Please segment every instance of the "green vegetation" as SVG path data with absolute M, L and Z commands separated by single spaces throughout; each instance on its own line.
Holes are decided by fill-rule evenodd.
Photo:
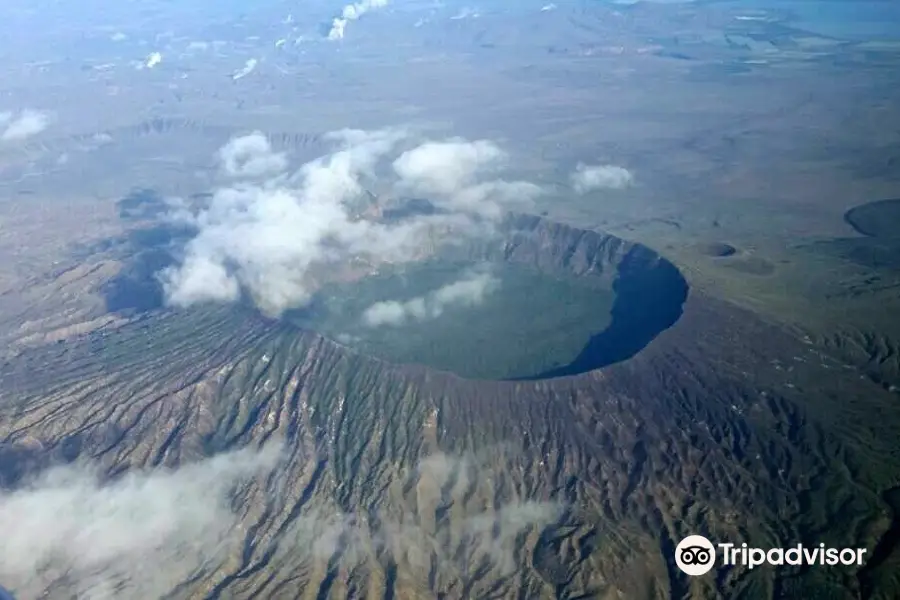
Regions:
M 410 318 L 401 323 L 372 326 L 364 322 L 363 313 L 376 302 L 408 302 L 464 278 L 473 265 L 430 261 L 401 270 L 391 270 L 353 283 L 333 284 L 323 289 L 317 308 L 296 318 L 298 324 L 321 332 L 375 356 L 397 363 L 418 363 L 477 379 L 503 379 L 531 376 L 571 363 L 587 344 L 591 336 L 603 331 L 611 322 L 610 312 L 615 298 L 614 291 L 590 278 L 559 274 L 549 275 L 531 267 L 508 263 L 488 264 L 491 276 L 497 280 L 497 286 L 475 305 L 448 305 L 438 315 L 422 319 Z

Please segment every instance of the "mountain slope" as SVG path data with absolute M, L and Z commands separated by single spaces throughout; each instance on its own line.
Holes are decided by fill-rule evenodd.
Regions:
M 386 598 L 673 597 L 858 597 L 857 573 L 846 568 L 722 570 L 717 577 L 688 578 L 675 569 L 672 549 L 685 534 L 703 533 L 712 539 L 765 546 L 819 543 L 874 548 L 892 522 L 881 492 L 898 484 L 900 452 L 886 443 L 898 426 L 888 410 L 892 396 L 790 334 L 730 305 L 694 293 L 688 296 L 680 319 L 631 359 L 577 376 L 531 381 L 470 381 L 422 367 L 385 364 L 317 335 L 234 308 L 150 312 L 106 335 L 91 334 L 71 344 L 31 348 L 2 366 L 0 473 L 9 492 L 0 499 L 0 527 L 13 533 L 0 562 L 0 579 L 21 597 L 68 597 L 271 598 L 382 597 Z M 598 235 L 539 223 L 534 260 L 561 261 L 573 236 L 589 240 Z M 22 506 L 33 520 L 66 524 L 70 536 L 23 534 Z M 42 468 L 62 462 L 70 465 L 35 481 Z M 864 576 L 876 577 L 893 562 L 888 559 Z

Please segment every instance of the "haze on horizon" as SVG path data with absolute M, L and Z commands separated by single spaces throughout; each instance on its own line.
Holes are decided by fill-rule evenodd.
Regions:
M 898 594 L 900 322 L 900 236 L 900 4 L 886 0 L 529 0 L 520 2 L 449 0 L 88 2 L 10 1 L 0 22 L 0 526 L 0 583 L 19 598 L 328 598 L 777 597 L 891 598 Z M 865 565 L 786 570 L 737 567 L 689 578 L 673 558 L 680 539 L 699 532 L 717 541 L 769 548 L 808 544 L 867 549 Z

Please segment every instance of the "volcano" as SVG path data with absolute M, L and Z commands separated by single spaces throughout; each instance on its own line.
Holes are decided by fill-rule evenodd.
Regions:
M 69 344 L 32 347 L 2 365 L 0 479 L 31 525 L 2 524 L 18 560 L 0 566 L 0 580 L 21 598 L 116 594 L 121 597 L 266 598 L 662 598 L 722 594 L 734 597 L 767 589 L 814 597 L 854 574 L 837 569 L 802 572 L 733 569 L 698 584 L 676 570 L 673 552 L 678 540 L 691 533 L 764 545 L 832 536 L 866 545 L 862 531 L 884 532 L 889 525 L 872 517 L 873 490 L 883 484 L 878 466 L 899 458 L 886 431 L 861 440 L 845 426 L 883 400 L 863 383 L 839 377 L 840 365 L 790 333 L 741 309 L 692 290 L 675 265 L 643 245 L 525 215 L 514 215 L 491 240 L 456 245 L 418 265 L 352 282 L 358 292 L 370 283 L 372 302 L 417 297 L 416 279 L 447 269 L 485 269 L 502 283 L 476 310 L 489 310 L 487 317 L 447 312 L 407 324 L 418 331 L 417 344 L 384 336 L 361 341 L 339 336 L 360 319 L 365 303 L 341 313 L 330 304 L 343 288 L 324 289 L 308 311 L 273 321 L 247 306 L 207 306 L 178 310 L 150 307 L 114 331 L 90 333 Z M 539 333 L 584 323 L 594 308 L 594 329 L 568 330 L 583 346 L 561 348 Z M 455 336 L 478 338 L 462 356 L 423 351 Z M 865 578 L 883 577 L 890 569 L 894 538 L 887 534 L 882 562 L 866 571 Z M 581 290 L 575 307 L 550 302 L 562 284 Z M 549 288 L 519 298 L 515 272 Z M 515 327 L 497 323 L 498 336 L 484 328 L 504 313 L 488 307 L 501 301 Z M 92 531 L 90 548 L 79 543 L 83 531 Z M 557 367 L 542 360 L 545 354 L 559 358 Z M 499 358 L 484 369 L 484 356 Z M 456 328 L 438 321 L 450 315 Z

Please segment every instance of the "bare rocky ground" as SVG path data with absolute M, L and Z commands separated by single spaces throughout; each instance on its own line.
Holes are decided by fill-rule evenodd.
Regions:
M 501 598 L 842 597 L 890 597 L 896 571 L 890 507 L 880 495 L 896 485 L 900 454 L 891 442 L 896 426 L 895 395 L 863 377 L 847 377 L 848 364 L 733 305 L 696 292 L 689 295 L 682 318 L 630 361 L 574 377 L 530 382 L 475 382 L 420 367 L 386 365 L 319 336 L 233 308 L 146 312 L 60 343 L 27 346 L 3 364 L 0 424 L 4 486 L 19 488 L 52 464 L 92 464 L 104 486 L 78 470 L 32 484 L 29 506 L 35 515 L 53 514 L 61 536 L 81 516 L 96 514 L 95 548 L 63 545 L 51 555 L 34 540 L 13 538 L 22 550 L 19 564 L 0 566 L 0 578 L 22 597 L 103 597 L 104 591 L 122 597 L 222 598 L 267 597 Z M 865 570 L 722 570 L 716 578 L 689 579 L 674 568 L 671 552 L 681 536 L 694 533 L 762 546 L 823 541 L 883 550 Z M 578 231 L 546 224 L 521 256 L 582 270 L 615 258 Z M 53 504 L 68 487 L 88 490 L 74 506 Z M 158 499 L 149 509 L 132 498 L 138 493 Z M 23 564 L 37 570 L 37 576 L 23 576 Z
M 58 80 L 57 64 L 4 63 L 10 82 L 29 76 L 27 99 L 16 89 L 8 101 L 29 105 L 36 96 L 60 109 L 57 133 L 0 152 L 4 201 L 0 203 L 0 481 L 10 521 L 0 522 L 3 545 L 15 559 L 0 564 L 0 582 L 24 598 L 725 598 L 894 598 L 899 582 L 898 348 L 896 270 L 840 220 L 847 208 L 896 195 L 896 96 L 894 50 L 806 37 L 784 27 L 771 45 L 765 23 L 735 44 L 733 15 L 646 4 L 632 10 L 580 8 L 545 27 L 536 12 L 526 23 L 535 36 L 521 36 L 522 21 L 468 20 L 436 32 L 425 27 L 385 58 L 382 22 L 360 28 L 360 44 L 343 47 L 341 70 L 325 66 L 320 55 L 268 60 L 266 85 L 219 84 L 236 57 L 202 56 L 183 70 L 135 71 L 125 63 L 77 77 Z M 211 153 L 236 131 L 260 127 L 296 158 L 318 156 L 321 132 L 348 125 L 348 114 L 356 127 L 377 127 L 404 118 L 454 121 L 453 133 L 495 137 L 529 148 L 522 171 L 568 170 L 577 160 L 622 162 L 637 172 L 639 185 L 626 193 L 546 202 L 553 219 L 644 243 L 674 260 L 692 287 L 680 320 L 629 361 L 572 377 L 530 382 L 473 382 L 420 367 L 389 365 L 242 308 L 163 311 L 150 287 L 137 305 L 118 305 L 111 282 L 142 283 L 154 264 L 136 231 L 153 231 L 152 219 L 123 219 L 119 199 L 164 182 L 166 193 L 187 195 L 208 190 Z M 766 547 L 799 543 L 866 547 L 870 558 L 864 568 L 720 570 L 710 577 L 687 579 L 672 563 L 673 546 L 688 532 Z M 633 31 L 658 32 L 660 22 L 703 34 L 683 37 L 678 57 L 664 56 L 672 36 L 650 42 Z M 722 80 L 722 62 L 759 59 L 772 60 Z M 213 33 L 259 34 L 250 23 L 225 21 Z M 82 40 L 82 30 L 62 22 L 45 31 Z M 234 52 L 256 52 L 247 41 L 233 43 Z M 564 231 L 555 248 L 571 245 Z

